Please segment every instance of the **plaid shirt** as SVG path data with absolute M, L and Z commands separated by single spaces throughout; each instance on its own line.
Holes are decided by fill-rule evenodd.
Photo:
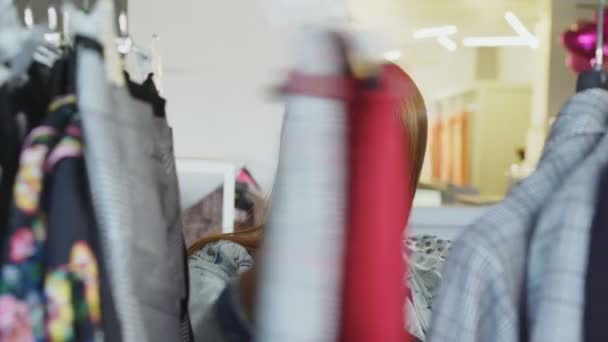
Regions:
M 433 319 L 427 341 L 434 342 L 452 341 L 463 342 L 514 342 L 519 340 L 519 307 L 523 277 L 526 270 L 527 241 L 544 204 L 573 170 L 584 160 L 602 136 L 608 123 L 608 92 L 596 88 L 574 95 L 563 109 L 553 127 L 537 171 L 513 190 L 502 203 L 494 207 L 467 230 L 454 245 L 445 266 L 444 280 L 433 310 Z
M 605 135 L 591 154 L 566 181 L 559 191 L 551 200 L 541 214 L 531 242 L 528 269 L 528 309 L 530 320 L 532 341 L 583 341 L 583 323 L 585 296 L 585 285 L 590 237 L 598 193 L 598 186 L 604 168 L 608 163 L 608 135 Z

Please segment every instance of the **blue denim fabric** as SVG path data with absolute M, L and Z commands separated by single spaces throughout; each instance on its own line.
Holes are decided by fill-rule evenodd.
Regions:
M 207 245 L 189 258 L 190 281 L 190 298 L 189 309 L 196 342 L 239 342 L 252 340 L 252 326 L 247 320 L 240 305 L 237 276 L 252 266 L 254 260 L 244 247 L 228 241 L 220 241 Z M 428 235 L 412 236 L 404 242 L 404 257 L 410 266 L 404 283 L 411 289 L 412 296 L 404 304 L 408 319 L 404 324 L 404 328 L 420 341 L 424 341 L 429 327 L 431 311 L 434 295 L 441 283 L 441 275 L 442 267 L 452 242 Z

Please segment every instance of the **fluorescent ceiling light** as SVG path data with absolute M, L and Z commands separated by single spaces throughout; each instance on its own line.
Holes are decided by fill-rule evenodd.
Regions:
M 523 24 L 512 12 L 505 12 L 505 19 L 513 29 L 517 35 L 511 36 L 481 37 L 468 37 L 463 39 L 463 45 L 469 47 L 491 47 L 514 46 L 528 46 L 532 48 L 538 48 L 539 44 L 538 40 Z
M 413 33 L 413 38 L 416 39 L 434 38 L 437 37 L 451 35 L 455 34 L 459 30 L 457 30 L 456 26 L 449 25 L 451 26 L 445 26 L 425 28 L 417 30 Z
M 520 37 L 528 41 L 528 45 L 533 48 L 537 48 L 539 43 L 537 38 L 528 30 L 515 14 L 509 11 L 510 12 L 505 13 L 505 19 Z
M 447 36 L 441 36 L 437 38 L 438 43 L 448 50 L 451 51 L 455 51 L 457 48 L 457 44 L 452 39 Z
M 469 37 L 463 39 L 463 45 L 469 47 L 490 47 L 513 46 L 529 46 L 530 42 L 522 37 L 516 36 L 498 36 L 496 37 Z
M 396 61 L 400 59 L 401 55 L 401 51 L 399 50 L 392 50 L 384 53 L 384 58 L 387 60 L 392 61 Z

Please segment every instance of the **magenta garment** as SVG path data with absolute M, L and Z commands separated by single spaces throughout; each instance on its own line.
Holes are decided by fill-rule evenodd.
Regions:
M 401 102 L 411 89 L 403 88 L 413 83 L 405 73 L 395 65 L 384 66 L 379 77 L 379 86 L 371 88 L 362 84 L 356 93 L 350 116 L 350 178 L 349 187 L 350 193 L 346 245 L 346 257 L 344 282 L 341 333 L 340 342 L 367 342 L 371 341 L 394 342 L 410 341 L 404 326 L 404 315 L 403 304 L 406 300 L 405 276 L 406 266 L 403 256 L 402 239 L 411 208 L 413 191 L 411 182 L 412 158 L 409 151 L 406 132 L 399 116 Z

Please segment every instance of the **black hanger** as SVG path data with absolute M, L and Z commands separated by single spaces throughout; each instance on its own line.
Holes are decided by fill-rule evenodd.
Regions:
M 603 70 L 604 44 L 604 18 L 605 0 L 601 0 L 598 9 L 598 15 L 596 51 L 596 57 L 594 69 L 590 71 L 586 71 L 581 73 L 578 78 L 576 88 L 576 92 L 580 92 L 588 89 L 599 88 L 608 90 L 608 74 Z

